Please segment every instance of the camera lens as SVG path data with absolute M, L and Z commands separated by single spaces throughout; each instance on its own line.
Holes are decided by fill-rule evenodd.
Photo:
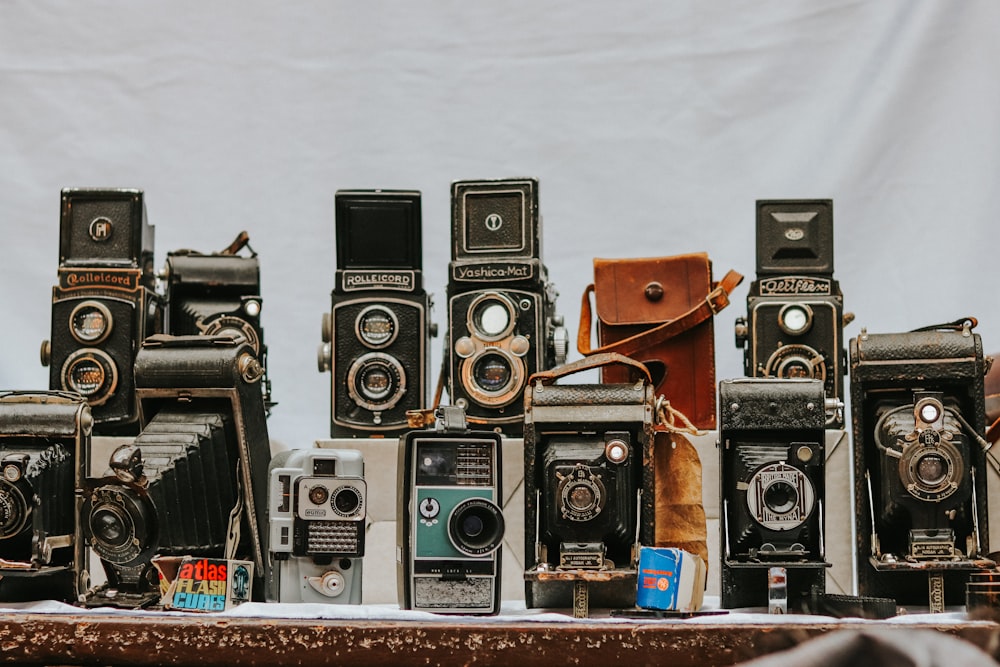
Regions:
M 129 540 L 130 534 L 119 511 L 112 508 L 106 507 L 96 510 L 91 518 L 91 526 L 95 539 L 111 547 L 119 547 L 123 545 Z
M 94 349 L 81 349 L 69 356 L 63 366 L 62 372 L 63 382 L 63 389 L 75 392 L 86 398 L 91 405 L 98 405 L 106 401 L 110 396 L 117 382 L 117 373 L 115 364 L 107 354 L 100 350 Z
M 770 510 L 777 514 L 784 514 L 789 512 L 797 505 L 798 499 L 798 492 L 791 484 L 786 481 L 779 480 L 767 487 L 764 492 L 764 503 Z
M 459 551 L 470 556 L 483 556 L 493 552 L 501 545 L 505 526 L 502 512 L 496 504 L 484 498 L 472 498 L 459 503 L 451 513 L 448 523 L 448 533 L 454 547 Z
M 352 487 L 342 487 L 333 494 L 332 506 L 333 510 L 342 516 L 352 516 L 360 509 L 362 502 L 361 497 L 356 489 Z
M 511 382 L 512 370 L 508 361 L 500 355 L 494 354 L 486 354 L 476 361 L 473 368 L 472 376 L 477 385 L 485 392 L 500 392 Z
M 390 392 L 392 385 L 391 376 L 387 368 L 383 366 L 371 366 L 363 371 L 360 377 L 360 390 L 365 397 L 371 400 L 378 400 L 383 398 Z
M 399 361 L 389 355 L 373 352 L 362 356 L 355 361 L 348 374 L 348 393 L 357 404 L 369 410 L 388 410 L 396 404 L 405 392 L 405 377 L 403 369 Z
M 595 504 L 596 500 L 596 496 L 592 488 L 583 484 L 578 484 L 571 487 L 567 494 L 567 500 L 569 505 L 574 509 L 578 511 L 585 511 L 591 509 Z
M 70 330 L 74 338 L 79 342 L 87 344 L 97 343 L 105 339 L 110 332 L 112 321 L 112 317 L 108 308 L 99 302 L 87 301 L 75 307 L 70 316 Z
M 399 325 L 393 312 L 382 306 L 370 306 L 362 311 L 358 316 L 356 323 L 356 333 L 361 340 L 370 347 L 377 348 L 385 347 L 395 339 Z
M 469 329 L 479 338 L 489 341 L 499 340 L 509 335 L 513 330 L 515 323 L 516 306 L 509 299 L 499 293 L 487 293 L 481 295 L 474 300 L 470 306 L 468 320 Z
M 942 409 L 940 403 L 930 400 L 919 404 L 918 409 L 918 413 L 921 420 L 925 423 L 932 424 L 940 418 Z
M 28 507 L 21 492 L 15 487 L 4 482 L 0 487 L 0 540 L 15 536 L 20 533 L 27 523 Z
M 790 335 L 800 335 L 806 332 L 811 328 L 812 320 L 812 311 L 807 305 L 801 304 L 788 304 L 781 309 L 778 318 L 780 328 L 786 333 Z
M 946 459 L 938 454 L 933 453 L 924 455 L 917 461 L 916 472 L 916 476 L 921 483 L 929 487 L 936 487 L 946 480 L 950 472 Z

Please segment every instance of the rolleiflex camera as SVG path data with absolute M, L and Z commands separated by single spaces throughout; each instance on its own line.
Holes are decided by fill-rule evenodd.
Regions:
M 262 305 L 259 258 L 249 245 L 249 235 L 245 231 L 240 233 L 230 246 L 220 252 L 204 254 L 193 250 L 176 250 L 168 253 L 164 269 L 160 277 L 166 282 L 167 303 L 166 332 L 172 335 L 224 335 L 241 336 L 251 345 L 266 374 L 260 383 L 267 409 L 271 409 L 270 384 L 266 372 L 267 348 L 265 344 L 260 319 Z M 238 254 L 245 248 L 250 254 L 246 256 Z
M 431 297 L 422 289 L 421 222 L 420 192 L 409 191 L 371 190 L 337 191 L 336 196 L 337 267 L 331 313 L 324 313 L 318 363 L 320 372 L 331 371 L 331 437 L 397 435 L 407 429 L 406 411 L 426 408 L 429 397 L 429 338 L 437 333 L 429 319 Z
M 843 327 L 855 318 L 852 313 L 843 313 L 843 298 L 838 282 L 833 279 L 833 200 L 757 200 L 757 279 L 751 284 L 747 300 L 747 318 L 737 318 L 735 329 L 736 346 L 744 349 L 745 374 L 750 377 L 811 378 L 823 381 L 827 397 L 843 402 L 845 373 Z M 843 408 L 828 414 L 827 426 L 831 428 L 844 428 Z
M 464 412 L 459 407 L 444 407 L 437 411 L 439 429 L 411 431 L 400 442 L 398 472 L 400 493 L 397 522 L 397 579 L 401 608 L 444 613 L 475 614 L 497 614 L 500 607 L 501 549 L 505 531 L 505 523 L 501 508 L 502 496 L 501 435 L 490 431 L 471 431 L 466 428 Z
M 525 591 L 527 607 L 573 607 L 577 616 L 585 616 L 588 604 L 599 607 L 634 607 L 638 546 L 653 544 L 653 390 L 646 368 L 620 355 L 610 355 L 640 369 L 646 379 L 626 384 L 560 386 L 551 384 L 556 378 L 608 363 L 604 355 L 597 355 L 533 377 L 525 393 L 524 469 L 525 492 Z
M 155 292 L 155 278 L 153 270 L 154 228 L 148 224 L 142 191 L 131 189 L 63 189 L 62 194 L 58 283 L 53 289 L 51 337 L 41 345 L 41 364 L 50 367 L 49 389 L 75 392 L 85 397 L 92 410 L 95 435 L 133 435 L 138 432 L 138 416 L 134 392 L 133 364 L 140 342 L 148 336 L 162 331 L 163 309 L 161 299 Z
M 74 601 L 86 584 L 78 577 L 83 561 L 82 543 L 77 528 L 77 505 L 74 491 L 78 482 L 78 463 L 89 448 L 93 420 L 84 399 L 74 394 L 58 392 L 0 392 L 0 560 L 0 600 L 9 601 L 47 599 Z
M 462 406 L 471 420 L 493 426 L 511 434 L 519 434 L 523 427 L 523 392 L 529 375 L 565 363 L 569 342 L 562 317 L 554 314 L 557 293 L 547 277 L 547 270 L 541 260 L 541 222 L 538 210 L 538 182 L 535 178 L 479 181 L 459 181 L 452 184 L 452 257 L 448 288 L 448 335 L 445 352 L 448 391 L 452 404 Z
M 267 466 L 270 456 L 263 397 L 258 385 L 264 374 L 251 346 L 243 337 L 156 335 L 144 341 L 136 360 L 137 393 L 143 429 L 133 442 L 120 446 L 110 456 L 109 471 L 103 478 L 87 478 L 81 487 L 82 505 L 80 517 L 84 539 L 102 561 L 108 585 L 88 594 L 86 604 L 142 607 L 159 600 L 158 576 L 150 560 L 156 555 L 252 559 L 263 578 L 262 537 L 266 528 Z
M 299 449 L 279 453 L 272 459 L 269 469 L 269 546 L 270 568 L 268 600 L 282 602 L 361 603 L 362 561 L 365 545 L 367 487 L 364 478 L 364 462 L 361 452 L 355 450 Z
M 768 606 L 771 569 L 780 567 L 782 575 L 774 579 L 786 587 L 787 607 L 802 608 L 814 594 L 825 593 L 825 582 L 824 511 L 825 430 L 829 403 L 822 381 L 810 379 L 749 378 L 719 381 L 720 428 L 719 437 L 721 479 L 720 483 L 722 607 L 729 608 Z
M 852 416 L 854 427 L 855 500 L 858 520 L 857 533 L 858 584 L 861 594 L 895 597 L 900 604 L 928 605 L 939 612 L 947 604 L 964 604 L 965 584 L 971 572 L 996 565 L 983 556 L 988 550 L 985 420 L 984 378 L 987 368 L 979 335 L 971 332 L 976 320 L 969 320 L 898 334 L 870 334 L 864 331 L 850 342 Z

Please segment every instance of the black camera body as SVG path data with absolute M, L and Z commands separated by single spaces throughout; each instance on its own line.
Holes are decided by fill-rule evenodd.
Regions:
M 523 429 L 523 393 L 530 375 L 564 363 L 569 344 L 562 318 L 555 313 L 556 292 L 541 260 L 541 221 L 538 210 L 538 180 L 526 179 L 459 181 L 452 184 L 452 260 L 449 265 L 448 304 L 448 334 L 445 351 L 450 403 L 464 408 L 469 418 L 517 436 Z
M 843 297 L 838 283 L 833 277 L 833 200 L 757 200 L 757 278 L 751 284 L 747 300 L 747 317 L 736 320 L 736 346 L 744 349 L 744 370 L 748 377 L 805 378 L 817 379 L 823 382 L 827 397 L 843 403 L 846 368 L 842 327 L 854 317 L 843 313 Z M 828 414 L 828 428 L 844 428 L 843 408 Z
M 443 613 L 496 615 L 500 608 L 502 542 L 505 534 L 505 523 L 501 507 L 503 501 L 501 435 L 491 431 L 470 431 L 466 427 L 464 414 L 460 408 L 449 407 L 439 410 L 440 429 L 410 431 L 400 440 L 398 474 L 400 494 L 397 521 L 397 581 L 401 608 Z
M 319 352 L 319 371 L 331 371 L 331 437 L 397 436 L 407 429 L 406 411 L 428 408 L 430 375 L 428 371 L 430 357 L 429 340 L 436 332 L 430 321 L 431 298 L 422 288 L 421 209 L 419 191 L 343 190 L 336 193 L 337 268 L 331 313 L 324 313 L 322 328 L 323 343 Z
M 362 599 L 362 559 L 364 555 L 367 508 L 367 488 L 364 478 L 364 461 L 360 450 L 298 449 L 277 453 L 269 465 L 269 586 L 268 599 L 280 602 L 307 602 L 349 604 L 360 604 Z
M 84 554 L 76 520 L 77 508 L 75 489 L 79 481 L 79 461 L 89 448 L 93 421 L 84 399 L 68 392 L 0 392 L 0 576 L 0 600 L 13 601 L 48 599 L 75 601 L 85 584 L 80 577 Z
M 586 582 L 590 604 L 600 607 L 632 607 L 635 601 L 638 545 L 653 545 L 654 532 L 653 437 L 654 392 L 651 383 L 560 385 L 546 384 L 536 376 L 525 391 L 524 469 L 525 491 L 525 594 L 527 607 L 574 607 L 574 581 Z M 593 357 L 561 367 L 560 371 L 592 367 Z
M 945 605 L 964 604 L 965 584 L 973 571 L 995 567 L 986 557 L 989 541 L 987 509 L 984 375 L 986 368 L 980 336 L 971 332 L 973 320 L 956 324 L 897 334 L 870 334 L 864 331 L 850 342 L 852 416 L 854 425 L 855 499 L 858 523 L 857 534 L 858 587 L 862 595 L 893 597 L 900 604 L 929 605 L 932 610 L 943 610 Z
M 136 404 L 133 366 L 140 342 L 150 335 L 163 332 L 163 302 L 156 293 L 153 269 L 154 229 L 147 221 L 142 191 L 126 189 L 64 189 L 61 194 L 60 257 L 57 285 L 53 287 L 51 337 L 42 344 L 42 364 L 50 367 L 49 389 L 75 392 L 87 398 L 94 420 L 94 433 L 100 435 L 133 435 L 138 432 L 138 413 Z
M 769 571 L 773 568 L 784 568 L 788 607 L 804 607 L 813 594 L 825 594 L 825 551 L 824 546 L 825 462 L 826 394 L 822 381 L 811 379 L 748 378 L 719 381 L 719 419 L 722 607 L 727 608 L 769 606 Z
M 242 232 L 228 248 L 220 252 L 206 254 L 191 250 L 179 250 L 168 253 L 162 276 L 166 284 L 167 303 L 166 332 L 172 335 L 241 335 L 250 345 L 266 371 L 261 385 L 267 407 L 271 408 L 270 383 L 266 375 L 267 349 L 260 317 L 262 305 L 259 258 L 249 246 L 247 232 Z M 250 256 L 237 254 L 244 248 L 249 248 Z
M 262 539 L 266 529 L 267 467 L 270 457 L 263 397 L 258 384 L 264 374 L 251 346 L 240 336 L 182 336 L 156 335 L 144 341 L 136 362 L 136 383 L 143 429 L 133 442 L 121 446 L 111 454 L 108 473 L 103 478 L 87 478 L 81 486 L 82 506 L 80 517 L 84 539 L 101 560 L 108 580 L 107 587 L 90 593 L 86 604 L 143 607 L 159 600 L 158 578 L 151 562 L 154 555 L 254 559 L 259 590 L 264 577 Z

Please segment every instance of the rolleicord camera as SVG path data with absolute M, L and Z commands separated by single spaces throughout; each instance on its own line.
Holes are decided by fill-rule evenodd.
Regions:
M 9 601 L 36 599 L 76 600 L 77 594 L 87 585 L 78 577 L 83 561 L 83 550 L 77 527 L 77 506 L 74 491 L 78 482 L 78 462 L 89 447 L 93 421 L 84 399 L 74 394 L 58 392 L 2 392 L 0 396 L 0 560 L 0 600 Z
M 422 288 L 421 223 L 420 193 L 415 191 L 361 190 L 336 192 L 337 267 L 331 313 L 323 314 L 322 337 L 318 358 L 320 372 L 331 371 L 331 437 L 398 435 L 407 429 L 406 411 L 426 408 L 429 400 L 429 338 L 437 333 L 430 321 L 431 298 Z
M 523 427 L 523 393 L 529 375 L 565 363 L 569 340 L 561 316 L 555 315 L 556 292 L 541 261 L 541 222 L 538 210 L 538 182 L 535 178 L 486 181 L 459 181 L 452 184 L 452 254 L 448 290 L 448 336 L 445 352 L 451 403 L 464 407 L 470 420 L 495 427 L 511 434 L 519 434 Z
M 279 453 L 271 460 L 269 478 L 269 545 L 270 567 L 268 599 L 280 602 L 312 602 L 346 604 L 361 604 L 362 561 L 365 545 L 366 487 L 362 454 L 357 450 L 298 449 Z
M 397 578 L 401 608 L 444 613 L 475 614 L 497 614 L 500 605 L 501 548 L 506 528 L 501 508 L 501 435 L 491 431 L 471 431 L 467 429 L 463 409 L 455 407 L 444 407 L 437 410 L 438 429 L 410 431 L 401 439 L 398 468 L 400 495 L 397 526 Z
M 245 231 L 240 233 L 230 246 L 220 252 L 204 254 L 193 250 L 178 250 L 168 253 L 161 277 L 166 283 L 167 307 L 166 332 L 172 335 L 222 335 L 241 336 L 251 345 L 266 374 L 260 383 L 268 410 L 273 404 L 270 398 L 270 384 L 266 372 L 267 349 L 264 340 L 260 317 L 262 305 L 259 258 L 249 245 L 249 235 Z M 238 254 L 246 248 L 250 255 Z
M 133 435 L 138 432 L 133 366 L 140 342 L 148 336 L 162 331 L 163 310 L 160 297 L 155 293 L 155 277 L 153 271 L 154 229 L 147 221 L 142 191 L 121 189 L 63 189 L 62 194 L 58 283 L 53 289 L 51 337 L 42 344 L 41 363 L 50 367 L 49 389 L 75 392 L 85 397 L 93 413 L 95 435 Z
M 828 398 L 843 402 L 845 366 L 843 327 L 855 318 L 852 313 L 843 313 L 843 298 L 838 282 L 833 279 L 833 200 L 757 200 L 757 279 L 751 284 L 747 302 L 748 316 L 736 320 L 736 346 L 744 348 L 745 375 L 752 377 L 808 378 L 822 380 Z M 843 408 L 828 415 L 828 428 L 844 428 Z
M 110 456 L 109 471 L 104 477 L 83 480 L 81 520 L 85 542 L 99 555 L 107 577 L 107 586 L 89 593 L 86 604 L 142 607 L 159 600 L 158 576 L 150 561 L 155 555 L 251 559 L 263 578 L 262 537 L 266 529 L 267 466 L 270 456 L 263 397 L 258 385 L 263 373 L 251 346 L 241 337 L 156 335 L 144 341 L 136 361 L 136 383 L 143 429 L 133 442 L 118 447 Z
M 636 566 L 640 544 L 653 545 L 653 390 L 646 367 L 618 354 L 601 354 L 533 376 L 525 394 L 525 426 L 524 439 L 526 603 L 528 607 L 573 607 L 576 616 L 587 616 L 588 605 L 600 607 L 634 607 L 636 591 Z M 633 366 L 643 378 L 633 383 L 602 385 L 553 385 L 554 379 L 603 365 L 613 361 Z
M 900 604 L 928 605 L 932 611 L 941 611 L 946 604 L 964 604 L 965 584 L 973 571 L 995 567 L 984 555 L 989 545 L 987 518 L 984 377 L 987 369 L 980 337 L 972 332 L 976 320 L 969 319 L 906 333 L 872 335 L 863 330 L 860 336 L 851 340 L 852 412 L 854 427 L 855 491 L 858 523 L 857 530 L 858 585 L 862 594 L 895 597 Z
M 822 381 L 811 379 L 746 378 L 719 382 L 720 427 L 719 438 L 721 481 L 720 485 L 722 602 L 724 608 L 767 606 L 776 582 L 782 586 L 786 607 L 803 608 L 814 594 L 825 593 L 824 524 L 824 476 L 827 400 Z

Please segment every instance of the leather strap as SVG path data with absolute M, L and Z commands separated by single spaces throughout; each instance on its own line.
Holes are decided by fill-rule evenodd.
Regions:
M 1000 417 L 998 417 L 996 421 L 991 425 L 987 431 L 986 436 L 986 440 L 990 443 L 996 443 L 1000 438 Z
M 537 372 L 530 376 L 528 384 L 533 384 L 538 381 L 545 385 L 550 385 L 557 379 L 579 372 L 615 364 L 628 366 L 640 371 L 647 383 L 651 383 L 651 376 L 645 365 L 624 355 L 613 352 L 606 352 L 593 355 L 550 370 Z
M 681 316 L 663 323 L 633 336 L 593 349 L 591 347 L 591 332 L 592 316 L 590 295 L 594 290 L 594 284 L 588 285 L 582 297 L 580 321 L 577 346 L 579 353 L 586 355 L 613 352 L 629 356 L 676 336 L 702 323 L 729 305 L 729 294 L 743 281 L 743 275 L 731 269 L 705 298 Z

